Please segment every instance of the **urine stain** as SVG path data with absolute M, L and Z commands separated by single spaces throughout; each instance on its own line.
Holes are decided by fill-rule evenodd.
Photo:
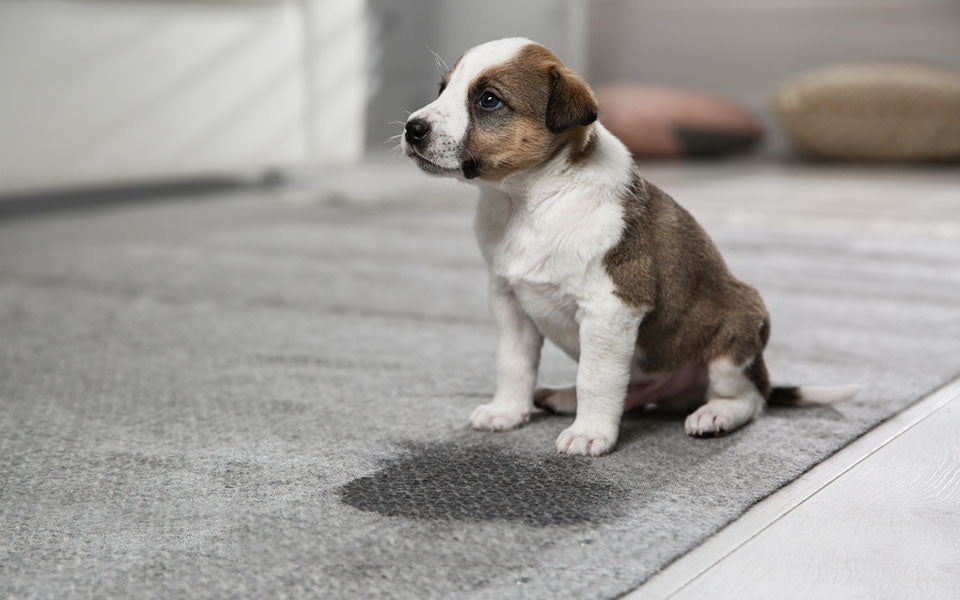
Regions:
M 404 455 L 388 462 L 375 473 L 353 480 L 339 489 L 341 502 L 355 508 L 388 516 L 422 520 L 488 521 L 500 520 L 518 522 L 537 527 L 604 521 L 616 516 L 626 492 L 614 483 L 604 480 L 591 459 L 580 459 L 563 456 L 519 454 L 488 445 L 473 446 L 451 443 L 409 445 Z

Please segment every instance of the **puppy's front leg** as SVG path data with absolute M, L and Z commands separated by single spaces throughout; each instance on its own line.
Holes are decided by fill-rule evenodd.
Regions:
M 517 427 L 527 420 L 532 409 L 533 391 L 536 381 L 543 338 L 530 318 L 524 311 L 514 293 L 502 278 L 491 275 L 489 295 L 490 310 L 496 324 L 498 340 L 497 351 L 497 388 L 492 402 L 476 407 L 470 418 L 472 428 L 486 430 L 503 430 Z
M 573 425 L 561 433 L 557 440 L 557 449 L 561 454 L 598 456 L 611 451 L 617 439 L 637 341 L 637 333 L 642 314 L 625 306 L 611 296 L 591 305 L 580 308 L 580 356 L 576 382 L 577 412 Z

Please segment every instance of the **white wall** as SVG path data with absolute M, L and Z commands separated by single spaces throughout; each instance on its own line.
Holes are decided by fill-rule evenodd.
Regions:
M 366 26 L 363 0 L 191 1 L 32 0 L 0 3 L 0 193 L 212 175 L 247 174 L 270 168 L 358 158 L 362 149 L 364 123 Z

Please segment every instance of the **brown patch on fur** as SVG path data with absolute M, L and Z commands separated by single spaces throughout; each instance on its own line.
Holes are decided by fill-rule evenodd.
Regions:
M 575 127 L 588 125 L 597 120 L 598 106 L 597 99 L 587 84 L 573 71 L 562 64 L 558 66 L 552 66 L 549 70 L 551 78 L 551 93 L 546 109 L 546 124 L 552 133 L 561 133 Z
M 772 390 L 768 372 L 762 353 L 758 353 L 746 371 L 746 375 L 755 386 L 764 398 L 769 398 Z
M 755 289 L 733 277 L 711 239 L 690 214 L 663 191 L 641 178 L 634 171 L 628 193 L 624 196 L 625 228 L 620 243 L 608 252 L 604 259 L 604 266 L 616 286 L 615 294 L 628 305 L 649 309 L 639 327 L 638 344 L 645 354 L 641 368 L 652 373 L 671 372 L 692 360 L 710 361 L 724 356 L 739 365 L 753 360 L 746 373 L 765 397 L 770 393 L 770 385 L 762 355 L 769 336 L 769 316 L 763 301 Z
M 572 157 L 582 158 L 592 150 L 590 133 L 584 126 L 596 120 L 597 105 L 595 97 L 586 82 L 562 63 L 552 52 L 540 45 L 530 44 L 521 49 L 516 56 L 479 74 L 469 88 L 467 102 L 471 117 L 471 126 L 465 146 L 465 161 L 474 173 L 484 179 L 499 180 L 513 173 L 538 166 L 568 146 Z M 486 90 L 494 92 L 504 101 L 505 107 L 492 111 L 485 111 L 477 106 L 477 98 Z
M 586 160 L 593 152 L 597 146 L 598 140 L 596 133 L 591 129 L 580 128 L 575 131 L 581 134 L 581 140 L 570 141 L 571 149 L 569 159 L 571 164 L 576 165 Z

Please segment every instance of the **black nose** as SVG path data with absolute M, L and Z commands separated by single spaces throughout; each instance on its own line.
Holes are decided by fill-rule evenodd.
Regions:
M 419 144 L 426 136 L 429 132 L 430 128 L 428 123 L 421 119 L 412 119 L 406 123 L 405 128 L 407 141 L 412 144 Z

